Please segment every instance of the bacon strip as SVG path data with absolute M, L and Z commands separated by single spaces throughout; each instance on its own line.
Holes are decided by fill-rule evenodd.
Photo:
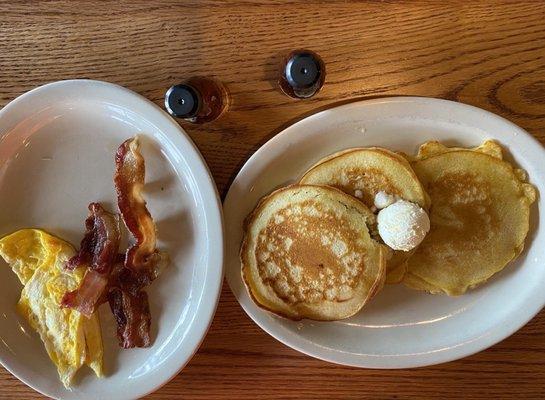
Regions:
M 65 293 L 61 301 L 61 306 L 78 310 L 80 312 L 89 317 L 93 314 L 97 305 L 101 303 L 101 298 L 108 284 L 108 277 L 104 274 L 100 273 L 95 270 L 88 270 L 80 283 L 80 285 L 76 290 Z
M 117 324 L 117 335 L 120 346 L 124 348 L 143 347 L 148 347 L 151 343 L 150 331 L 151 319 L 147 294 L 144 290 L 140 290 L 133 293 L 129 291 L 116 288 L 111 288 L 108 294 L 108 300 Z
M 117 334 L 119 345 L 124 348 L 143 347 L 147 347 L 151 345 L 151 337 L 150 333 L 151 319 L 147 294 L 143 289 L 148 282 L 149 278 L 148 274 L 142 274 L 129 269 L 125 267 L 124 262 L 120 262 L 115 264 L 110 276 L 109 286 L 107 299 L 117 324 Z M 123 260 L 126 258 L 122 255 Z
M 106 212 L 99 203 L 90 203 L 89 208 L 89 215 L 85 222 L 86 232 L 81 242 L 79 252 L 68 261 L 65 267 L 71 270 L 80 266 L 87 265 L 88 269 L 78 288 L 74 291 L 65 293 L 61 302 L 61 306 L 75 309 L 87 316 L 91 316 L 104 293 L 108 283 L 111 269 L 117 257 L 120 239 L 119 219 L 117 215 Z
M 118 201 L 118 206 L 124 222 L 127 228 L 134 238 L 134 244 L 126 251 L 124 266 L 115 266 L 108 294 L 108 300 L 112 311 L 116 319 L 118 339 L 121 347 L 127 348 L 134 347 L 146 347 L 151 344 L 150 333 L 150 325 L 151 319 L 147 295 L 143 288 L 158 276 L 159 272 L 168 262 L 167 255 L 156 250 L 156 228 L 142 195 L 145 176 L 145 162 L 139 150 L 138 137 L 127 140 L 119 147 L 115 157 L 116 169 L 114 180 Z
M 153 220 L 147 208 L 142 193 L 145 175 L 145 164 L 144 159 L 139 151 L 138 137 L 134 137 L 125 141 L 118 149 L 115 159 L 116 169 L 114 180 L 118 201 L 118 206 L 126 226 L 135 239 L 135 243 L 127 250 L 125 262 L 126 268 L 149 277 L 149 281 L 153 280 L 158 274 L 156 268 L 160 260 L 160 256 L 156 249 L 156 228 Z

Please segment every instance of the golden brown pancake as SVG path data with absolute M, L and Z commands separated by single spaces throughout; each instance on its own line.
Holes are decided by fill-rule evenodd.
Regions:
M 437 142 L 430 142 L 422 145 L 412 166 L 431 198 L 432 205 L 430 211 L 431 230 L 408 262 L 408 271 L 403 280 L 410 287 L 434 293 L 445 293 L 451 295 L 459 295 L 484 282 L 494 274 L 500 271 L 522 251 L 529 227 L 530 204 L 535 201 L 536 189 L 525 181 L 525 173 L 503 160 L 501 146 L 493 141 L 487 141 L 476 149 L 448 148 Z
M 374 199 L 377 192 L 383 191 L 419 205 L 425 209 L 429 207 L 429 199 L 408 161 L 403 157 L 387 149 L 373 147 L 369 148 L 355 148 L 342 151 L 329 156 L 321 160 L 307 171 L 300 180 L 300 184 L 328 185 L 339 189 L 348 194 L 358 198 L 368 207 L 374 208 Z M 413 252 L 395 251 L 390 251 L 387 267 L 386 283 L 396 283 L 401 281 L 406 269 L 406 261 Z
M 244 237 L 241 251 L 242 277 L 252 298 L 259 306 L 275 313 L 295 320 L 305 318 L 320 320 L 336 320 L 349 317 L 358 312 L 383 284 L 385 272 L 385 250 L 383 246 L 371 238 L 367 226 L 376 218 L 367 207 L 352 197 L 334 188 L 306 185 L 293 185 L 276 191 L 262 199 L 246 220 Z

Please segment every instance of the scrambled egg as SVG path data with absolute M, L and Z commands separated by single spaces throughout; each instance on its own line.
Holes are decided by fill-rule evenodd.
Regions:
M 74 248 L 68 243 L 41 230 L 35 229 L 22 229 L 0 239 L 0 256 L 9 264 L 24 286 L 17 307 L 19 311 L 39 334 L 51 359 L 56 366 L 61 382 L 68 388 L 77 370 L 84 364 L 88 365 L 99 377 L 103 375 L 103 349 L 100 325 L 97 313 L 88 319 L 77 311 L 60 307 L 61 300 L 65 292 L 76 289 L 84 274 L 83 268 L 67 272 L 63 267 L 67 260 L 75 254 Z

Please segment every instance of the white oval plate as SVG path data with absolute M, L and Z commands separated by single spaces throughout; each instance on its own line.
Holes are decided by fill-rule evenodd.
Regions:
M 171 256 L 171 264 L 148 289 L 152 318 L 152 336 L 154 340 L 151 348 L 123 350 L 118 347 L 115 335 L 115 324 L 107 305 L 100 309 L 104 339 L 106 377 L 100 380 L 85 368 L 79 371 L 72 391 L 65 390 L 58 378 L 56 369 L 48 357 L 41 341 L 15 309 L 22 287 L 17 278 L 2 260 L 0 264 L 0 316 L 0 362 L 13 374 L 28 385 L 49 397 L 67 399 L 132 399 L 141 397 L 166 383 L 187 363 L 199 346 L 213 318 L 221 288 L 223 245 L 221 209 L 215 186 L 201 155 L 180 126 L 156 105 L 127 89 L 108 83 L 75 79 L 46 85 L 22 95 L 0 111 L 0 237 L 22 227 L 40 227 L 69 241 L 78 246 L 83 234 L 88 203 L 99 200 L 111 210 L 117 210 L 113 181 L 114 157 L 117 147 L 127 138 L 137 134 L 141 136 L 142 152 L 146 161 L 146 197 L 150 211 L 157 225 L 159 244 Z
M 232 184 L 224 204 L 226 235 L 226 276 L 231 289 L 246 312 L 261 328 L 286 345 L 319 359 L 353 366 L 375 368 L 405 368 L 429 365 L 457 359 L 487 348 L 513 333 L 533 317 L 545 305 L 545 230 L 537 228 L 545 223 L 534 205 L 531 215 L 531 228 L 524 253 L 511 265 L 483 286 L 460 297 L 435 296 L 408 289 L 401 285 L 389 285 L 358 314 L 350 319 L 335 322 L 291 321 L 277 317 L 257 307 L 250 298 L 241 279 L 241 269 L 238 257 L 243 220 L 260 198 L 274 189 L 297 180 L 305 170 L 321 158 L 336 151 L 357 146 L 381 146 L 414 154 L 419 144 L 435 138 L 450 145 L 474 146 L 489 138 L 495 138 L 508 149 L 509 157 L 525 169 L 541 193 L 545 193 L 545 149 L 525 131 L 501 117 L 468 105 L 437 99 L 398 97 L 352 103 L 315 114 L 292 125 L 265 144 L 246 163 Z M 543 198 L 539 198 L 539 208 L 543 210 Z

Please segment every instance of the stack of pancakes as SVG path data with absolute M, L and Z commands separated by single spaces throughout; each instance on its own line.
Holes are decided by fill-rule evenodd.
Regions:
M 306 172 L 297 184 L 280 189 L 262 199 L 245 221 L 243 242 L 241 249 L 242 276 L 249 292 L 256 304 L 276 314 L 292 319 L 338 320 L 354 315 L 387 283 L 403 282 L 409 287 L 429 292 L 458 295 L 483 282 L 502 269 L 521 252 L 529 227 L 530 205 L 536 198 L 535 188 L 526 182 L 525 174 L 502 159 L 502 149 L 496 142 L 487 141 L 475 149 L 448 148 L 437 142 L 424 143 L 415 158 L 378 147 L 349 149 L 324 158 Z M 430 214 L 431 230 L 419 247 L 409 252 L 391 250 L 381 241 L 376 224 L 375 195 L 381 191 L 417 204 Z

